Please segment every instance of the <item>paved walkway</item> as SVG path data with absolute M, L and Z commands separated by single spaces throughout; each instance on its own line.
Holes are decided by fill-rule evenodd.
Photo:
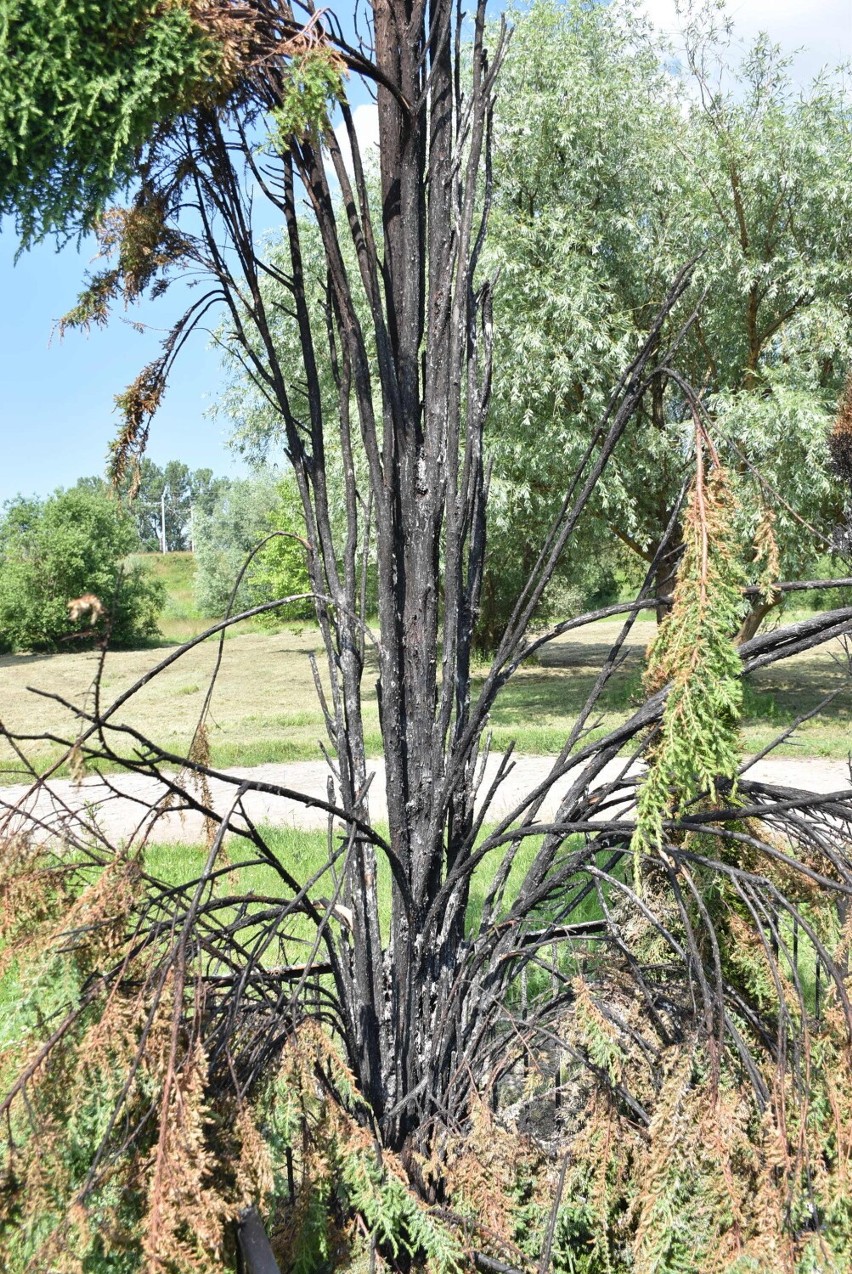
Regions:
M 151 828 L 151 807 L 166 796 L 165 786 L 149 778 L 119 773 L 104 779 L 88 777 L 78 784 L 70 780 L 54 780 L 34 792 L 28 785 L 0 787 L 0 835 L 32 823 L 33 816 L 47 830 L 69 813 L 90 815 L 111 841 L 126 840 L 147 827 L 151 839 L 159 843 L 198 843 L 204 839 L 203 819 L 198 813 L 158 810 Z M 230 770 L 235 782 L 214 781 L 209 785 L 213 806 L 220 815 L 228 811 L 235 798 L 239 781 L 245 779 L 302 792 L 313 800 L 326 801 L 328 770 L 323 762 L 296 762 Z M 818 792 L 852 792 L 849 764 L 845 761 L 783 756 L 770 757 L 752 766 L 747 777 Z M 290 798 L 255 790 L 244 797 L 247 811 L 256 824 L 320 829 L 328 825 L 325 811 Z M 498 790 L 488 818 L 491 823 L 512 810 L 521 799 L 546 777 L 553 763 L 552 757 L 520 756 Z M 376 822 L 387 818 L 382 760 L 370 762 L 375 774 L 370 787 L 370 810 Z M 558 781 L 542 807 L 541 817 L 552 815 L 560 797 L 572 780 L 570 775 Z M 495 774 L 498 758 L 491 758 L 481 792 L 487 791 Z M 602 782 L 618 768 L 614 764 L 600 777 Z

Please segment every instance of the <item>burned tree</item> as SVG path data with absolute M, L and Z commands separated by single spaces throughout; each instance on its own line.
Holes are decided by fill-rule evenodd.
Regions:
M 130 207 L 104 212 L 97 228 L 115 263 L 93 278 L 69 322 L 101 321 L 111 300 L 161 288 L 180 270 L 204 281 L 200 294 L 121 401 L 125 419 L 113 458 L 120 477 L 141 452 L 173 362 L 193 328 L 223 306 L 232 346 L 276 413 L 302 501 L 308 569 L 325 656 L 325 680 L 315 673 L 328 731 L 329 787 L 326 801 L 217 772 L 208 760 L 203 718 L 186 756 L 170 753 L 120 722 L 118 712 L 139 686 L 106 705 L 100 679 L 64 743 L 76 766 L 109 762 L 160 781 L 168 795 L 141 814 L 138 838 L 117 852 L 89 815 L 43 804 L 47 774 L 5 821 L 8 897 L 19 900 L 37 878 L 43 907 L 21 938 L 60 932 L 81 969 L 74 995 L 11 1081 L 7 1098 L 12 1206 L 20 1209 L 41 1164 L 34 1147 L 43 1124 L 57 1140 L 54 1080 L 101 1042 L 103 1104 L 89 1161 L 64 1172 L 65 1211 L 38 1251 L 60 1250 L 91 1208 L 134 1233 L 150 1269 L 208 1268 L 222 1223 L 254 1192 L 305 1225 L 311 1201 L 332 1212 L 318 1164 L 345 1183 L 345 1207 L 386 1262 L 428 1258 L 447 1269 L 490 1248 L 521 1263 L 506 1208 L 490 1229 L 457 1210 L 451 1168 L 497 1077 L 553 1040 L 591 1079 L 596 1117 L 605 1111 L 637 1173 L 667 1105 L 701 1092 L 695 1127 L 706 1127 L 724 1094 L 735 1090 L 755 1129 L 755 1164 L 742 1171 L 733 1134 L 719 1162 L 745 1193 L 757 1184 L 777 1204 L 779 1241 L 799 1253 L 819 1229 L 782 1203 L 800 1197 L 816 1156 L 836 1164 L 848 1133 L 845 1089 L 807 1156 L 779 1166 L 771 1142 L 792 1144 L 787 1108 L 807 1109 L 816 1018 L 825 1024 L 823 1067 L 844 1057 L 849 1012 L 838 918 L 852 886 L 849 791 L 826 797 L 772 788 L 742 776 L 735 744 L 739 677 L 850 630 L 850 607 L 732 646 L 742 586 L 727 555 L 724 468 L 693 393 L 695 471 L 637 600 L 531 632 L 542 595 L 631 419 L 695 317 L 688 264 L 678 275 L 592 437 L 481 684 L 472 679 L 472 646 L 485 558 L 488 484 L 485 430 L 491 386 L 492 283 L 478 268 L 491 199 L 490 129 L 506 30 L 487 31 L 482 0 L 469 31 L 450 1 L 375 3 L 365 38 L 348 37 L 332 14 L 261 1 L 186 8 L 220 58 L 191 103 L 181 101 L 147 138 Z M 621 614 L 625 624 L 547 778 L 495 821 L 492 808 L 513 756 L 489 757 L 488 716 L 505 685 L 543 646 L 571 629 Z M 601 737 L 594 716 L 637 614 L 656 602 L 652 587 L 683 515 L 689 544 L 646 703 Z M 329 818 L 329 858 L 309 876 L 281 857 L 244 807 L 250 789 L 319 804 Z M 212 823 L 208 857 L 198 880 L 164 884 L 145 866 L 144 845 L 164 808 L 202 810 Z M 362 706 L 364 679 L 377 674 L 386 780 L 387 832 L 375 824 Z M 284 1136 L 285 1202 L 260 1169 L 262 1113 L 296 1095 L 299 1133 Z M 364 168 L 345 78 L 361 76 L 377 93 L 380 161 L 375 183 Z M 652 1251 L 660 1233 L 652 1199 L 630 1223 L 635 1251 Z M 274 893 L 240 893 L 239 871 L 254 863 L 274 874 Z M 306 204 L 321 245 L 320 304 L 306 260 Z M 284 304 L 298 347 L 297 367 L 276 342 L 276 306 Z M 284 225 L 287 262 L 269 257 L 262 238 L 271 213 Z M 536 1259 L 548 1265 L 566 1176 L 564 1170 Z M 736 1219 L 744 1253 L 766 1240 L 768 1207 L 759 1224 Z M 806 945 L 821 991 L 804 986 L 791 934 Z M 232 785 L 230 810 L 216 812 L 205 785 L 217 778 Z M 366 611 L 366 572 L 376 564 L 378 631 Z M 621 1244 L 612 1205 L 594 1242 Z M 464 1179 L 476 1200 L 488 1176 L 465 1161 Z M 348 163 L 329 119 L 339 109 L 352 160 Z M 487 880 L 481 915 L 470 906 L 473 880 Z M 390 921 L 382 927 L 381 882 L 390 885 Z M 833 1176 L 818 1203 L 827 1217 Z M 331 505 L 341 495 L 343 534 Z M 541 812 L 559 784 L 555 813 Z

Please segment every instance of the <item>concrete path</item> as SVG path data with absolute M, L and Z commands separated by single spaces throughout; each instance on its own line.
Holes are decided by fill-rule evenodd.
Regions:
M 198 843 L 204 840 L 203 817 L 193 812 L 180 813 L 163 808 L 151 809 L 167 795 L 165 787 L 152 779 L 119 773 L 104 779 L 88 777 L 78 784 L 70 780 L 54 780 L 34 792 L 29 785 L 0 787 L 0 836 L 34 825 L 33 817 L 46 835 L 71 814 L 92 818 L 112 843 L 145 833 L 155 843 Z M 302 792 L 314 800 L 326 801 L 329 771 L 323 762 L 299 762 L 230 770 L 235 782 L 213 781 L 209 787 L 215 811 L 226 814 L 235 798 L 240 780 L 245 779 Z M 748 771 L 748 777 L 817 792 L 846 792 L 852 797 L 849 763 L 842 761 L 780 755 L 760 761 Z M 327 813 L 291 798 L 256 790 L 245 797 L 246 810 L 256 824 L 310 828 L 327 827 Z M 493 822 L 512 810 L 549 773 L 553 758 L 520 755 L 496 793 L 487 821 Z M 374 821 L 386 820 L 384 762 L 372 761 L 374 776 L 370 789 L 370 809 Z M 560 797 L 572 780 L 570 774 L 557 783 L 542 807 L 541 817 L 552 815 Z M 481 792 L 489 790 L 499 759 L 491 757 Z M 600 777 L 602 782 L 618 770 L 614 764 Z

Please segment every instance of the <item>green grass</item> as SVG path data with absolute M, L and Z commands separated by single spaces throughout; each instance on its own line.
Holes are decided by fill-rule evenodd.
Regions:
M 284 898 L 291 893 L 272 866 L 251 861 L 256 858 L 256 852 L 249 842 L 233 835 L 217 864 L 217 868 L 229 864 L 233 869 L 217 884 L 217 893 L 248 895 L 254 894 Z M 266 827 L 261 830 L 265 842 L 279 861 L 298 881 L 307 881 L 328 866 L 328 840 L 326 831 L 276 827 Z M 145 869 L 166 885 L 182 885 L 197 878 L 203 870 L 208 854 L 205 846 L 179 843 L 150 844 L 145 851 Z M 390 878 L 379 872 L 380 907 L 388 917 L 390 902 Z M 329 873 L 311 889 L 311 896 L 332 896 L 334 884 Z
M 210 752 L 211 766 L 225 771 L 234 768 L 248 768 L 269 764 L 287 764 L 305 761 L 318 761 L 322 757 L 315 740 L 322 736 L 322 722 L 317 720 L 315 734 L 312 739 L 300 738 L 290 740 L 285 737 L 219 741 L 214 737 Z M 51 769 L 51 778 L 63 779 L 71 777 L 71 769 L 61 750 L 53 749 L 30 754 L 40 775 Z M 0 770 L 0 786 L 25 783 L 30 776 L 19 765 L 12 764 Z M 381 737 L 377 729 L 366 734 L 367 755 L 374 758 L 381 755 Z M 126 767 L 120 762 L 99 759 L 96 769 L 101 775 L 123 773 Z M 180 742 L 160 739 L 161 744 L 180 754 Z
M 218 876 L 213 886 L 214 895 L 222 900 L 234 898 L 234 905 L 219 914 L 225 922 L 236 914 L 237 906 L 253 899 L 292 897 L 290 890 L 273 867 L 256 861 L 256 852 L 249 843 L 234 835 L 228 840 L 213 870 L 229 867 L 227 873 Z M 328 864 L 328 840 L 326 831 L 275 827 L 261 828 L 267 846 L 301 885 L 317 877 L 309 892 L 312 899 L 334 896 L 335 882 Z M 190 885 L 202 874 L 209 854 L 206 846 L 163 842 L 145 847 L 145 871 L 168 888 Z M 474 869 L 467 911 L 467 928 L 469 935 L 478 931 L 485 898 L 506 848 L 505 844 L 492 852 Z M 498 917 L 506 915 L 541 844 L 540 837 L 526 837 L 522 843 L 512 865 Z M 307 917 L 296 917 L 287 925 L 291 942 L 267 955 L 268 962 L 298 961 L 316 931 Z M 377 853 L 377 882 L 380 925 L 384 941 L 388 939 L 391 917 L 391 873 L 381 852 Z M 3 1018 L 21 994 L 16 963 L 11 964 L 0 979 L 0 1014 Z M 596 920 L 601 915 L 594 892 L 587 897 L 572 917 L 572 921 Z M 488 826 L 480 831 L 479 844 L 491 832 Z M 250 941 L 252 929 L 246 928 L 242 941 Z M 337 862 L 337 872 L 343 871 L 343 858 Z M 378 827 L 379 834 L 387 835 L 387 827 Z M 0 1043 L 7 1037 L 0 1030 Z
M 8 1062 L 17 1045 L 42 1023 L 42 1013 L 60 1011 L 76 993 L 72 970 L 60 959 L 43 961 L 25 971 L 17 958 L 9 962 L 0 974 L 0 1056 L 9 1049 Z M 212 886 L 213 895 L 225 904 L 216 914 L 220 922 L 227 925 L 242 912 L 248 921 L 238 938 L 247 951 L 261 934 L 261 927 L 250 922 L 252 901 L 261 909 L 271 900 L 291 898 L 291 891 L 272 866 L 257 862 L 253 847 L 234 835 L 220 853 L 215 869 L 228 868 L 227 874 L 219 874 Z M 308 892 L 313 900 L 334 894 L 336 885 L 328 861 L 328 841 L 326 832 L 266 827 L 261 830 L 268 847 L 301 885 L 315 879 Z M 203 872 L 209 852 L 204 846 L 162 842 L 145 847 L 145 869 L 157 882 L 170 887 L 191 886 Z M 295 915 L 287 921 L 285 937 L 277 936 L 263 951 L 259 962 L 266 967 L 304 962 L 314 948 L 316 930 L 307 916 Z M 479 931 L 485 899 L 506 848 L 503 844 L 478 865 L 472 876 L 466 919 L 467 934 L 471 937 Z M 541 843 L 539 836 L 524 839 L 515 857 L 495 923 L 507 916 Z M 552 993 L 552 975 L 548 967 L 554 955 L 549 945 L 541 951 L 541 962 L 528 967 L 523 992 L 519 980 L 509 988 L 509 1002 L 518 1002 L 522 994 L 532 999 Z M 815 1010 L 815 950 L 804 932 L 800 930 L 796 962 L 807 1008 Z M 555 955 L 562 977 L 572 977 L 588 959 L 600 959 L 600 948 L 580 940 L 577 946 L 561 940 Z M 388 942 L 391 916 L 391 875 L 383 855 L 377 854 L 377 883 L 382 943 Z M 591 890 L 569 917 L 572 924 L 596 920 L 602 915 L 596 891 Z M 793 933 L 788 916 L 781 919 L 782 936 L 790 951 Z M 555 912 L 544 906 L 537 927 L 545 928 Z M 570 837 L 560 853 L 573 853 L 582 837 Z M 480 832 L 480 843 L 492 830 L 487 827 Z M 609 858 L 610 851 L 602 851 L 597 862 Z M 0 1079 L 9 1079 L 0 1062 Z M 337 871 L 343 871 L 343 859 L 338 860 Z
M 244 903 L 253 899 L 284 899 L 293 896 L 273 867 L 255 862 L 256 854 L 251 845 L 234 836 L 217 862 L 215 871 L 230 865 L 228 872 L 218 878 L 214 886 L 214 896 L 223 899 L 234 897 Z M 266 828 L 263 833 L 266 843 L 278 859 L 301 884 L 322 873 L 310 892 L 312 898 L 333 896 L 335 887 L 331 872 L 327 870 L 328 844 L 326 832 L 281 828 Z M 152 845 L 145 850 L 145 867 L 150 874 L 166 885 L 179 886 L 192 882 L 203 872 L 208 855 L 206 847 L 176 843 Z M 274 942 L 266 952 L 265 963 L 297 963 L 310 949 L 315 931 L 308 917 L 297 915 L 287 922 L 287 940 Z M 379 882 L 380 909 L 389 919 L 390 907 L 390 881 L 381 874 Z M 218 914 L 221 922 L 229 922 L 237 915 L 237 902 Z M 256 931 L 249 925 L 241 934 L 241 942 L 249 945 Z
M 279 860 L 301 884 L 320 876 L 310 890 L 311 898 L 332 897 L 336 885 L 328 865 L 328 841 L 326 832 L 266 826 L 262 831 L 266 844 Z M 228 843 L 227 852 L 217 866 L 229 864 L 234 868 L 218 879 L 214 890 L 218 897 L 263 898 L 285 898 L 292 895 L 273 867 L 254 862 L 255 853 L 249 844 L 234 836 Z M 145 852 L 145 867 L 148 872 L 166 885 L 179 886 L 194 881 L 203 872 L 208 852 L 203 846 L 180 843 L 148 845 Z M 484 903 L 497 869 L 507 848 L 505 844 L 490 852 L 477 866 L 472 877 L 465 925 L 469 935 L 475 934 L 480 925 Z M 514 859 L 497 919 L 508 912 L 540 847 L 541 837 L 525 837 Z M 380 928 L 385 942 L 388 937 L 391 918 L 391 874 L 383 854 L 377 852 L 377 880 Z M 572 923 L 599 919 L 601 914 L 595 893 L 591 892 L 571 916 Z M 307 918 L 297 918 L 288 927 L 298 940 L 307 941 L 315 931 Z M 477 843 L 481 844 L 492 829 L 481 829 Z M 286 959 L 298 960 L 298 951 L 289 949 Z M 378 826 L 379 834 L 387 836 L 387 826 Z M 569 843 L 562 852 L 577 848 Z M 543 911 L 541 923 L 545 924 L 548 917 Z M 339 872 L 344 861 L 340 859 L 337 866 Z
M 167 599 L 159 621 L 161 638 L 152 643 L 157 646 L 179 644 L 205 631 L 222 616 L 209 616 L 198 608 L 195 595 L 197 559 L 191 551 L 166 553 L 141 553 L 133 555 L 131 560 L 139 563 L 166 587 Z M 278 625 L 268 617 L 264 620 L 252 621 L 242 625 L 240 631 L 268 631 L 285 625 Z M 228 629 L 225 635 L 228 640 L 236 635 L 234 630 Z
M 144 569 L 165 585 L 167 596 L 166 604 L 160 618 L 160 629 L 164 640 L 170 643 L 182 642 L 202 632 L 212 621 L 201 613 L 196 605 L 194 589 L 196 570 L 196 560 L 192 552 L 174 552 L 165 554 L 155 553 L 141 553 L 133 555 L 133 560 L 142 564 Z
M 263 832 L 267 844 L 302 885 L 318 873 L 323 873 L 309 892 L 313 899 L 333 896 L 335 885 L 327 865 L 328 845 L 326 833 L 266 827 Z M 237 869 L 218 880 L 214 890 L 219 898 L 234 898 L 234 903 L 218 914 L 224 923 L 230 922 L 247 899 L 283 898 L 292 896 L 273 868 L 254 864 L 240 866 L 242 853 L 247 860 L 253 856 L 248 846 L 243 850 L 237 837 L 229 842 L 228 856 Z M 531 1001 L 553 993 L 553 976 L 549 970 L 555 956 L 560 976 L 572 978 L 586 963 L 600 958 L 604 949 L 593 940 L 559 941 L 555 954 L 549 945 L 542 950 L 540 959 L 527 966 L 523 990 L 518 978 L 508 990 L 509 1002 L 517 1005 L 524 995 Z M 145 869 L 168 885 L 180 885 L 194 881 L 203 870 L 208 852 L 200 846 L 164 845 L 151 846 L 146 850 Z M 300 964 L 313 949 L 317 931 L 307 917 L 298 915 L 287 920 L 287 938 L 276 938 L 264 952 L 261 965 Z M 485 900 L 507 847 L 504 843 L 478 864 L 472 875 L 465 924 L 469 939 L 479 932 Z M 500 907 L 495 909 L 494 922 L 499 924 L 508 914 L 541 844 L 540 836 L 524 837 L 513 861 Z M 380 933 L 384 944 L 389 940 L 391 917 L 391 873 L 380 851 L 377 855 L 377 879 Z M 590 890 L 569 917 L 571 923 L 594 921 L 603 918 L 596 890 Z M 544 906 L 532 923 L 534 928 L 545 928 L 556 913 L 556 908 Z M 261 930 L 248 924 L 239 937 L 248 948 Z M 572 853 L 584 838 L 577 836 L 568 839 L 560 853 Z M 617 902 L 615 886 L 603 886 L 610 905 Z M 595 857 L 599 867 L 610 858 L 611 851 L 603 851 Z M 492 828 L 482 828 L 477 842 L 482 843 Z M 589 877 L 577 876 L 583 886 Z M 379 827 L 380 834 L 387 835 L 387 827 Z M 799 958 L 808 958 L 802 946 Z

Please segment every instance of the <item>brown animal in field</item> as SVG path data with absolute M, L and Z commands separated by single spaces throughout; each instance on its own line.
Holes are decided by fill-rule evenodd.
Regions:
M 100 599 L 92 593 L 86 593 L 68 602 L 67 606 L 71 622 L 76 622 L 88 616 L 90 624 L 94 625 L 106 615 L 106 611 Z

